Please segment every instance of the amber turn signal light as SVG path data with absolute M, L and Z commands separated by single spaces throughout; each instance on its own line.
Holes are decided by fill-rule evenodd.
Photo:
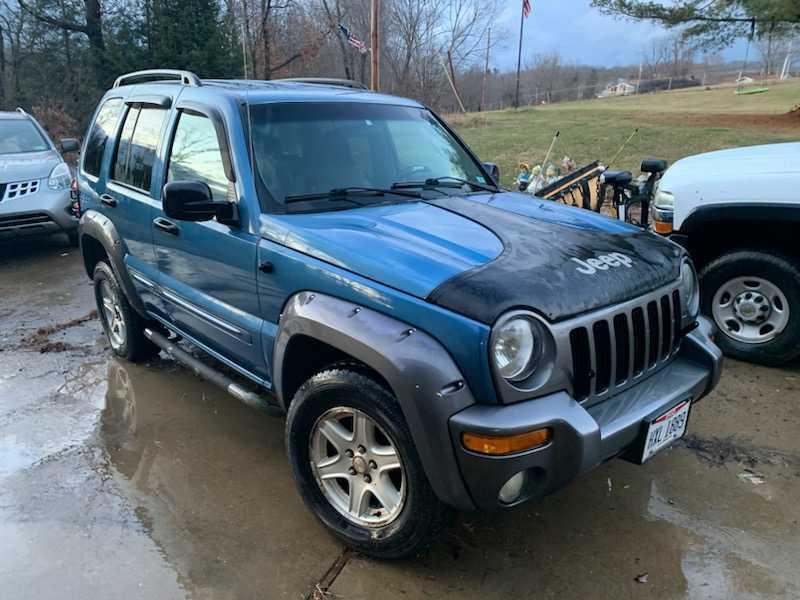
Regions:
M 673 229 L 673 224 L 669 222 L 663 222 L 655 220 L 653 222 L 653 228 L 656 233 L 663 234 L 667 234 L 672 233 Z
M 492 436 L 466 432 L 462 434 L 462 443 L 465 448 L 474 452 L 482 454 L 498 456 L 522 452 L 546 445 L 552 439 L 552 429 L 544 428 L 508 436 Z

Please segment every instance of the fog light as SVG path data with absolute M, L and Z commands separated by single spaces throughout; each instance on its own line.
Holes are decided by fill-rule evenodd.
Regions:
M 507 481 L 499 491 L 498 498 L 502 504 L 511 504 L 519 499 L 527 482 L 527 473 L 524 471 L 516 474 Z
M 552 436 L 552 429 L 544 428 L 522 433 L 506 436 L 492 436 L 466 432 L 462 434 L 462 443 L 465 448 L 477 453 L 489 455 L 505 455 L 517 453 L 533 449 L 548 444 Z

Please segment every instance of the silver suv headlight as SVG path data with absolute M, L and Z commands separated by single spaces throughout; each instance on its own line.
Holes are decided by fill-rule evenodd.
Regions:
M 491 355 L 497 373 L 503 378 L 511 382 L 517 382 L 526 379 L 533 373 L 537 366 L 543 350 L 544 333 L 540 323 L 531 317 L 517 314 L 502 318 L 498 322 L 492 334 L 491 341 Z
M 69 167 L 65 162 L 61 162 L 54 167 L 51 172 L 48 179 L 48 186 L 51 190 L 56 191 L 68 188 L 70 185 L 72 177 Z
M 693 320 L 697 318 L 699 311 L 700 295 L 698 279 L 694 268 L 690 260 L 685 259 L 681 267 L 680 291 L 681 297 L 682 318 L 689 320 Z

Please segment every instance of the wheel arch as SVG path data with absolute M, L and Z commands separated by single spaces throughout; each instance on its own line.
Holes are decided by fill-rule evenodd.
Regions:
M 79 226 L 79 237 L 82 256 L 87 275 L 92 279 L 95 266 L 99 261 L 106 260 L 112 269 L 131 306 L 142 316 L 146 315 L 145 309 L 137 292 L 131 277 L 124 262 L 124 257 L 127 252 L 127 246 L 117 231 L 112 221 L 97 211 L 90 210 L 82 215 Z
M 707 204 L 691 212 L 683 222 L 677 234 L 689 251 L 699 269 L 724 254 L 745 249 L 768 251 L 778 251 L 790 257 L 800 260 L 800 252 L 797 248 L 796 240 L 797 232 L 800 227 L 800 204 L 754 203 Z
M 273 370 L 274 388 L 280 404 L 287 412 L 292 399 L 290 395 L 303 383 L 299 379 L 309 368 L 293 366 L 298 360 L 323 367 L 325 362 L 356 361 L 388 388 L 396 399 L 409 427 L 430 483 L 440 500 L 462 510 L 473 510 L 474 506 L 463 484 L 450 440 L 449 417 L 475 403 L 462 375 L 447 351 L 431 336 L 395 319 L 353 303 L 315 292 L 300 292 L 289 299 L 281 316 L 273 354 Z M 318 353 L 305 360 L 302 351 Z

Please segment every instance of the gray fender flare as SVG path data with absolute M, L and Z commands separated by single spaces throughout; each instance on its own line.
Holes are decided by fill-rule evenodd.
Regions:
M 442 345 L 429 335 L 395 319 L 353 303 L 319 293 L 301 292 L 289 299 L 281 316 L 273 356 L 275 390 L 283 407 L 287 408 L 291 399 L 283 397 L 284 356 L 293 337 L 299 335 L 319 340 L 342 351 L 369 366 L 387 381 L 399 404 L 409 427 L 429 482 L 440 500 L 460 510 L 474 510 L 474 506 L 462 479 L 450 437 L 449 420 L 452 415 L 475 403 L 474 399 L 457 366 Z
M 124 257 L 128 252 L 126 244 L 117 231 L 112 221 L 102 214 L 92 209 L 82 214 L 79 225 L 79 233 L 81 241 L 81 247 L 83 253 L 83 238 L 88 237 L 94 239 L 102 245 L 105 250 L 117 279 L 132 307 L 141 315 L 145 315 L 146 311 L 137 292 L 132 279 L 124 262 Z M 88 263 L 84 253 L 84 262 L 88 276 L 92 278 Z

